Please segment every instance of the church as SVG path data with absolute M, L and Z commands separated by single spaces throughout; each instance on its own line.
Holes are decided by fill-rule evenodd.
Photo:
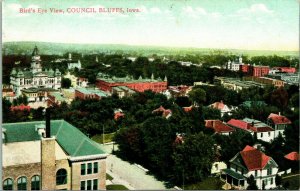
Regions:
M 21 95 L 21 90 L 25 89 L 36 88 L 43 88 L 60 89 L 61 87 L 61 82 L 62 76 L 61 72 L 57 69 L 55 71 L 52 69 L 43 71 L 42 68 L 41 64 L 41 60 L 37 46 L 35 46 L 32 55 L 31 67 L 29 69 L 21 68 L 13 68 L 10 75 L 10 82 L 17 97 Z

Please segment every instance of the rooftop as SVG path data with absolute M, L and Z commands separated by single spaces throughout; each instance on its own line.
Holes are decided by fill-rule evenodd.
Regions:
M 291 124 L 291 122 L 287 117 L 272 113 L 268 116 L 268 119 L 272 120 L 274 124 Z
M 107 97 L 108 95 L 107 93 L 101 90 L 97 89 L 93 89 L 81 88 L 77 88 L 76 90 L 84 94 L 95 94 L 99 96 L 100 97 Z
M 209 128 L 213 128 L 214 129 L 216 133 L 223 133 L 232 132 L 235 130 L 222 122 L 223 121 L 217 120 L 205 120 L 205 127 Z
M 73 157 L 82 156 L 94 155 L 99 154 L 104 154 L 104 152 L 97 143 L 96 143 L 83 134 L 80 130 L 63 120 L 51 120 L 51 136 L 54 136 L 57 142 L 68 155 Z M 5 128 L 5 137 L 6 135 L 5 145 L 12 143 L 16 143 L 20 142 L 24 143 L 31 141 L 39 141 L 42 139 L 36 130 L 37 126 L 45 125 L 45 121 L 36 121 L 34 122 L 8 123 L 2 125 L 3 128 Z
M 135 79 L 131 76 L 122 77 L 118 77 L 107 75 L 109 74 L 98 73 L 97 78 L 99 80 L 101 80 L 110 83 L 120 83 L 125 82 L 129 83 L 144 82 L 160 82 L 167 81 L 166 76 L 164 80 L 163 80 L 159 77 L 156 79 L 154 79 L 153 75 L 151 79 L 147 78 L 142 78 L 142 76 L 141 76 L 137 79 Z

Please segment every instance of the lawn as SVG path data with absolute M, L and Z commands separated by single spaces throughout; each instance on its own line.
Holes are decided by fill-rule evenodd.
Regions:
M 106 188 L 108 190 L 127 190 L 129 189 L 124 186 L 125 185 L 120 185 L 114 184 L 116 185 L 107 185 Z
M 299 183 L 300 183 L 299 181 L 300 175 L 293 176 L 290 175 L 293 175 L 294 174 L 289 174 L 289 175 L 285 175 L 287 176 L 291 176 L 292 177 L 285 178 L 285 176 L 284 176 L 283 175 L 282 181 L 282 185 L 288 184 L 288 189 L 291 190 L 298 190 L 299 188 Z
M 217 177 L 210 177 L 201 182 L 194 184 L 187 185 L 183 188 L 186 190 L 220 190 L 222 189 L 222 185 L 224 184 L 220 179 L 219 177 L 215 178 Z
M 106 172 L 106 180 L 112 180 L 114 178 L 112 177 L 108 174 Z
M 91 139 L 98 143 L 103 144 L 103 136 L 102 134 L 98 134 L 98 135 L 93 136 Z M 104 143 L 112 142 L 113 136 L 114 138 L 114 133 L 109 133 L 111 134 L 104 134 Z

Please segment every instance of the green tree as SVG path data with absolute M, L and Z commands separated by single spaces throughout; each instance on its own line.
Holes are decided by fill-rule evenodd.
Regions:
M 182 184 L 182 178 L 187 183 L 193 183 L 201 181 L 205 178 L 210 174 L 210 169 L 211 169 L 215 154 L 213 149 L 214 141 L 211 136 L 206 135 L 201 132 L 193 135 L 188 135 L 184 137 L 184 142 L 176 146 L 173 156 L 174 164 L 174 178 L 178 184 Z
M 193 88 L 188 94 L 189 97 L 194 104 L 199 105 L 203 105 L 205 103 L 206 99 L 206 93 L 203 89 L 199 88 Z
M 277 174 L 275 178 L 275 183 L 277 187 L 281 185 L 282 183 L 282 177 L 281 176 Z

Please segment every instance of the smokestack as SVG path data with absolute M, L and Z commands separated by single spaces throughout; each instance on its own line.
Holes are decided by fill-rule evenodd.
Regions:
M 51 136 L 50 131 L 51 133 L 50 128 L 50 108 L 46 108 L 46 138 L 50 138 Z

